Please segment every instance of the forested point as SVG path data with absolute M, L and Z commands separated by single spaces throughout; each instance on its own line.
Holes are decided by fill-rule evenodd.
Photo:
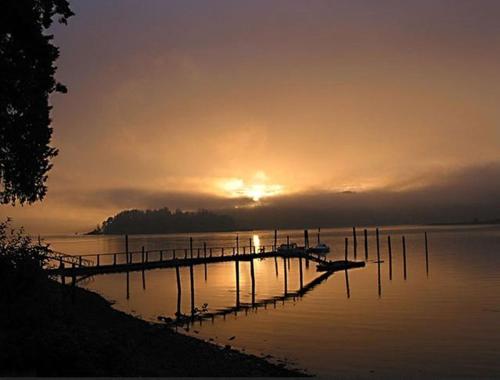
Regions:
M 167 208 L 152 210 L 129 210 L 123 211 L 114 216 L 109 218 L 89 234 L 158 234 L 192 232 L 203 232 L 226 231 L 235 230 L 236 224 L 233 218 L 229 216 L 216 214 L 207 210 L 200 210 L 196 212 L 192 212 L 177 210 L 173 213 Z

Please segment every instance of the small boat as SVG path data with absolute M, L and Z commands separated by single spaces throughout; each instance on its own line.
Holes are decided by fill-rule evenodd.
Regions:
M 323 243 L 322 243 L 312 247 L 308 248 L 307 252 L 309 253 L 325 255 L 330 252 L 330 247 L 327 245 Z
M 298 247 L 296 243 L 292 243 L 288 244 L 282 244 L 277 248 L 277 252 L 282 254 L 285 253 L 302 253 L 304 252 L 304 248 L 302 247 Z

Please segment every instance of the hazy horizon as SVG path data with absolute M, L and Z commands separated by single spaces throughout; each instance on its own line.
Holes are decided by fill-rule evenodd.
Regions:
M 0 217 L 11 216 L 31 233 L 62 233 L 85 232 L 123 209 L 168 207 L 190 210 L 201 208 L 244 214 L 247 219 L 262 218 L 268 225 L 303 214 L 316 216 L 318 225 L 333 220 L 346 224 L 454 221 L 500 218 L 500 115 L 496 102 L 500 94 L 498 67 L 500 60 L 500 3 L 493 1 L 335 1 L 156 1 L 139 2 L 90 0 L 83 2 L 70 1 L 75 14 L 67 26 L 54 27 L 56 44 L 62 49 L 56 78 L 68 86 L 69 94 L 53 96 L 53 145 L 61 150 L 49 174 L 47 198 L 40 204 L 0 207 Z

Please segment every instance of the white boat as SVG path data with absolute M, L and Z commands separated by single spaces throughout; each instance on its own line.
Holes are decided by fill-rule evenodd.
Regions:
M 325 255 L 330 252 L 330 247 L 327 245 L 323 243 L 322 243 L 312 247 L 308 248 L 307 252 L 309 253 L 320 254 Z

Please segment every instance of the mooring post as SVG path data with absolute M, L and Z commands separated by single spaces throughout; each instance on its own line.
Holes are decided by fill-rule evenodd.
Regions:
M 224 257 L 224 247 L 222 247 L 221 250 L 221 256 Z
M 236 283 L 236 307 L 240 308 L 240 293 L 239 274 L 239 259 L 236 259 L 235 261 L 235 265 Z
M 406 246 L 405 237 L 403 234 L 402 238 L 403 254 L 403 262 L 404 278 L 405 280 L 407 279 L 407 275 L 406 258 Z
M 197 248 L 197 258 L 200 258 L 200 248 Z
M 126 259 L 126 263 L 128 264 L 130 263 L 129 252 L 129 247 L 128 234 L 126 234 L 125 237 L 125 247 Z
M 80 254 L 79 259 L 79 265 L 81 268 L 82 264 L 82 257 Z
M 278 250 L 277 249 L 277 231 L 275 228 L 274 233 L 274 251 Z
M 388 246 L 389 264 L 389 279 L 392 280 L 392 251 L 391 238 L 389 234 L 388 239 Z
M 207 262 L 205 262 L 204 265 L 204 279 L 206 283 L 207 281 L 208 275 L 207 271 L 208 273 L 207 266 Z
M 117 255 L 115 252 L 113 255 L 113 265 L 116 266 L 117 262 Z
M 177 289 L 178 290 L 177 295 L 177 317 L 181 316 L 180 315 L 181 310 L 181 284 L 179 267 L 177 264 L 175 268 L 176 270 Z
M 177 250 L 173 249 L 173 259 L 176 259 L 176 251 Z
M 190 277 L 191 295 L 191 314 L 194 315 L 195 311 L 195 303 L 194 284 L 194 279 L 193 266 L 191 262 L 190 267 Z
M 247 247 L 243 246 L 243 255 L 247 254 L 246 253 L 246 248 Z
M 365 255 L 365 259 L 367 262 L 368 258 L 368 236 L 367 229 L 364 229 L 364 239 Z
M 290 239 L 288 235 L 287 236 L 287 249 L 289 249 L 290 243 Z
M 283 257 L 284 269 L 284 294 L 286 297 L 287 293 L 287 262 L 286 257 Z
M 147 264 L 149 261 L 149 251 L 146 251 L 146 259 L 145 260 Z
M 309 236 L 307 228 L 305 231 L 304 229 L 305 248 L 307 248 L 305 249 L 309 248 Z
M 160 253 L 160 256 L 159 261 L 162 262 L 163 260 L 163 252 L 161 249 L 159 255 Z
M 236 238 L 236 255 L 239 255 L 239 237 L 237 233 Z
M 188 248 L 184 249 L 185 257 L 186 260 L 188 257 L 188 249 L 186 249 Z
M 347 263 L 348 259 L 348 239 L 346 236 L 345 241 L 345 260 Z
M 345 273 L 346 287 L 346 293 L 348 300 L 350 297 L 350 293 L 349 278 L 348 271 L 349 270 L 345 269 Z
M 426 273 L 428 276 L 429 272 L 429 264 L 428 249 L 428 245 L 427 232 L 424 232 L 425 242 L 425 249 L 426 267 Z
M 255 280 L 254 265 L 254 261 L 253 257 L 250 261 L 251 280 L 252 288 L 252 306 L 256 305 L 255 304 Z
M 145 261 L 145 250 L 144 246 L 142 246 L 141 251 L 141 261 L 143 265 Z
M 204 259 L 205 258 L 207 257 L 207 246 L 205 241 L 203 244 Z
M 193 259 L 193 240 L 191 236 L 189 241 L 190 243 L 190 248 L 189 246 L 190 252 L 190 258 Z
M 211 246 L 209 249 L 209 256 L 212 257 L 212 254 L 213 250 Z
M 142 286 L 144 291 L 146 288 L 145 274 L 145 270 L 143 268 L 142 271 Z
M 300 288 L 301 292 L 303 288 L 303 275 L 302 260 L 302 256 L 299 256 L 299 280 Z
M 358 259 L 357 258 L 357 240 L 356 231 L 356 227 L 353 226 L 353 244 L 354 256 L 354 260 Z
M 101 266 L 100 265 L 100 254 L 97 254 L 96 257 L 97 267 Z
M 380 261 L 380 252 L 379 235 L 379 230 L 380 229 L 376 228 L 376 240 L 377 256 L 377 261 Z

